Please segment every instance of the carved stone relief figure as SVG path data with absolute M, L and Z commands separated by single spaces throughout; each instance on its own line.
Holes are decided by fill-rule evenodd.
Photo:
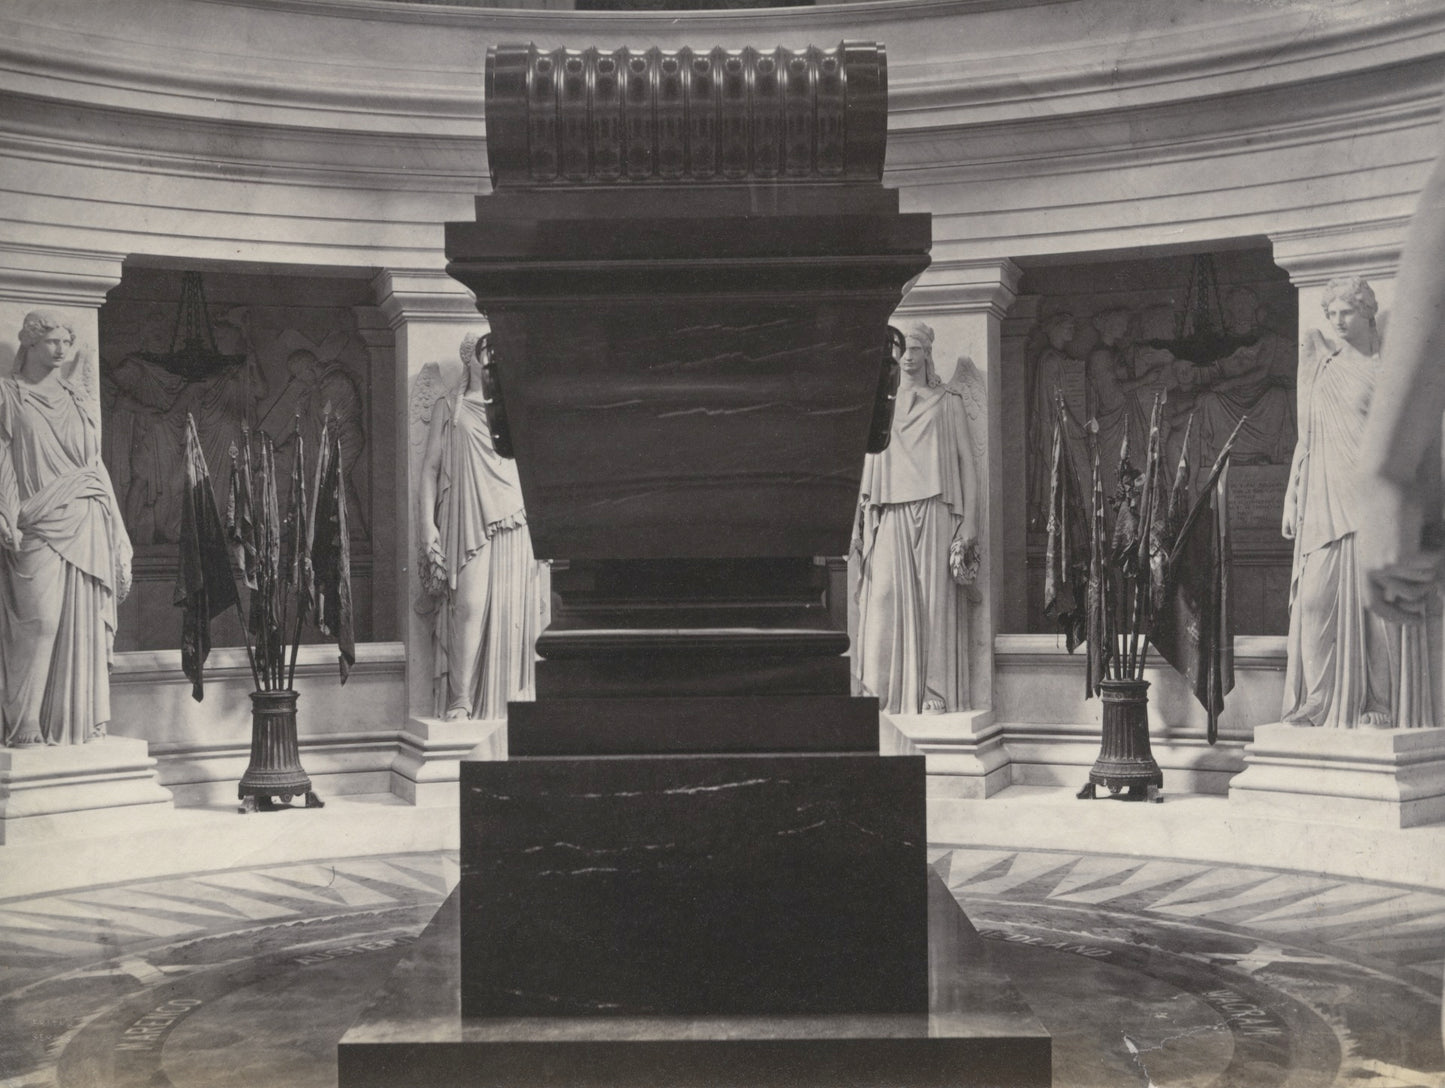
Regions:
M 1056 396 L 1063 396 L 1068 422 L 1081 432 L 1089 411 L 1086 394 L 1086 364 L 1066 351 L 1076 335 L 1077 325 L 1074 314 L 1059 310 L 1043 320 L 1034 338 L 1041 346 L 1028 371 L 1026 435 L 1027 441 L 1027 497 L 1030 527 L 1044 528 L 1048 499 L 1053 427 L 1057 415 Z
M 413 425 L 427 425 L 418 489 L 419 569 L 425 594 L 418 610 L 434 614 L 435 694 L 437 711 L 448 719 L 493 719 L 505 717 L 507 701 L 533 698 L 535 680 L 535 643 L 548 618 L 550 587 L 549 568 L 534 558 L 515 463 L 496 453 L 486 419 L 481 378 L 488 356 L 488 335 L 468 335 L 461 344 L 462 372 L 459 384 L 446 382 L 437 363 L 426 366 L 419 377 L 412 396 Z
M 961 357 L 953 381 L 945 385 L 935 372 L 932 358 L 933 330 L 917 322 L 908 328 L 889 447 L 866 457 L 854 549 L 859 561 L 857 646 L 853 658 L 863 693 L 878 696 L 883 711 L 895 713 L 941 713 L 969 708 L 968 622 L 972 588 L 978 573 L 985 409 L 981 377 L 971 360 Z
M 1321 298 L 1329 334 L 1314 331 L 1307 337 L 1299 384 L 1299 436 L 1293 459 L 1282 519 L 1282 534 L 1295 542 L 1283 720 L 1291 724 L 1345 728 L 1412 728 L 1433 725 L 1427 639 L 1423 626 L 1393 624 L 1365 610 L 1367 592 L 1355 553 L 1355 535 L 1362 509 L 1354 471 L 1379 362 L 1376 297 L 1366 280 L 1356 277 L 1330 281 Z
M 369 536 L 366 516 L 368 509 L 361 492 L 358 470 L 366 443 L 364 404 L 357 383 L 335 354 L 347 342 L 344 335 L 332 337 L 324 345 L 312 345 L 292 329 L 278 339 L 278 347 L 291 346 L 285 361 L 287 379 L 280 395 L 266 410 L 267 427 L 277 441 L 278 471 L 289 471 L 290 460 L 294 456 L 295 434 L 301 435 L 308 464 L 314 458 L 327 417 L 333 429 L 339 429 L 344 475 L 348 489 L 348 508 L 352 536 Z
M 104 367 L 102 373 L 107 419 L 107 459 L 116 477 L 116 488 L 126 524 L 138 544 L 173 544 L 179 537 L 181 510 L 181 468 L 186 414 L 194 416 L 207 464 L 214 477 L 224 480 L 229 464 L 229 449 L 240 444 L 243 423 L 256 421 L 256 408 L 266 397 L 269 387 L 247 333 L 245 311 L 237 308 L 216 324 L 213 331 L 219 353 L 245 356 L 244 362 L 193 381 L 133 352 Z
M 1235 464 L 1284 463 L 1296 443 L 1295 373 L 1297 353 L 1293 342 L 1265 328 L 1261 323 L 1262 311 L 1253 290 L 1237 286 L 1227 294 L 1225 302 L 1225 332 L 1245 342 L 1209 366 L 1190 368 L 1196 415 L 1196 464 L 1209 464 L 1240 421 L 1247 418 L 1236 440 L 1232 458 Z
M 1055 395 L 1063 398 L 1079 482 L 1087 491 L 1092 469 L 1085 424 L 1094 419 L 1104 490 L 1112 490 L 1120 445 L 1127 429 L 1136 451 L 1147 438 L 1149 415 L 1156 392 L 1167 395 L 1161 431 L 1170 464 L 1176 463 L 1184 440 L 1186 419 L 1194 415 L 1189 451 L 1191 464 L 1209 466 L 1241 418 L 1249 417 L 1234 446 L 1236 465 L 1286 464 L 1296 436 L 1294 387 L 1297 352 L 1293 341 L 1264 326 L 1264 310 L 1252 288 L 1235 286 L 1226 297 L 1224 335 L 1237 346 L 1212 363 L 1180 356 L 1173 307 L 1156 303 L 1137 308 L 1106 306 L 1084 321 L 1067 311 L 1054 312 L 1031 332 L 1032 340 L 1046 342 L 1031 372 L 1027 477 L 1030 528 L 1042 529 L 1041 511 L 1046 499 L 1053 427 L 1057 414 Z M 1093 347 L 1085 353 L 1075 333 L 1083 326 L 1097 333 Z
M 1127 431 L 1136 450 L 1148 434 L 1154 394 L 1166 385 L 1161 381 L 1161 372 L 1168 369 L 1161 361 L 1151 360 L 1136 373 L 1132 363 L 1134 314 L 1125 308 L 1111 308 L 1094 315 L 1090 321 L 1099 334 L 1098 344 L 1089 354 L 1087 369 L 1089 397 L 1098 427 L 1097 441 L 1101 454 L 1101 468 L 1104 461 L 1113 463 Z M 1081 486 L 1088 484 L 1092 467 L 1090 463 L 1078 477 Z M 1086 443 L 1074 442 L 1074 448 L 1088 448 Z
M 104 737 L 110 717 L 109 670 L 114 643 L 117 602 L 129 592 L 131 548 L 112 487 L 102 462 L 98 406 L 79 383 L 61 375 L 74 350 L 75 334 L 63 317 L 38 310 L 24 317 L 14 372 L 0 379 L 0 706 L 7 746 L 80 743 Z

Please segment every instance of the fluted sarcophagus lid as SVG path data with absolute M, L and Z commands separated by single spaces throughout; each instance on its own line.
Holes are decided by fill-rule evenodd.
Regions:
M 767 181 L 782 182 L 877 182 L 881 179 L 886 145 L 886 51 L 877 43 L 844 41 L 834 48 L 705 50 L 559 48 L 544 52 L 533 45 L 496 45 L 487 51 L 485 89 L 488 155 L 492 182 L 496 188 Z

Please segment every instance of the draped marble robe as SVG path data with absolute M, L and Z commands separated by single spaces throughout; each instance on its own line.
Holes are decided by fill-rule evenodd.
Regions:
M 100 425 L 82 391 L 64 378 L 42 388 L 8 377 L 0 380 L 0 519 L 14 529 L 17 539 L 0 542 L 0 702 L 6 743 L 76 744 L 103 737 L 110 718 L 109 673 L 113 653 L 117 602 L 126 592 L 132 550 L 109 478 L 101 461 Z
M 1346 728 L 1415 728 L 1434 725 L 1425 626 L 1389 623 L 1366 610 L 1367 590 L 1354 553 L 1360 507 L 1354 478 L 1361 438 L 1380 359 L 1346 346 L 1318 360 L 1302 398 L 1299 440 L 1291 472 L 1290 493 L 1296 513 L 1295 554 L 1291 587 L 1287 666 L 1282 720 L 1291 724 Z
M 951 712 L 969 707 L 968 588 L 956 583 L 950 573 L 949 554 L 952 542 L 977 539 L 976 466 L 961 394 L 944 384 L 899 391 L 889 446 L 881 453 L 868 455 L 864 466 L 857 641 L 854 664 L 864 693 L 877 696 L 884 712 L 919 713 L 930 701 Z
M 436 688 L 443 712 L 465 707 L 471 719 L 504 718 L 508 701 L 534 698 L 536 638 L 547 622 L 550 582 L 548 567 L 534 559 L 515 463 L 495 453 L 482 402 L 459 392 L 437 401 L 433 426 L 441 443 L 435 514 L 446 565 L 447 597 L 437 612 L 434 643 Z M 454 651 L 463 644 L 459 623 L 480 623 L 482 635 L 476 656 L 469 660 L 457 659 Z M 472 562 L 486 565 L 486 577 L 468 580 L 473 598 L 459 599 L 459 577 Z

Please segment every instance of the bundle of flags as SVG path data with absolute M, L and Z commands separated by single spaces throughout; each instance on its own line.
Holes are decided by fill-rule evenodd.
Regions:
M 304 443 L 298 418 L 288 492 L 288 514 L 281 515 L 274 443 L 268 434 L 243 429 L 242 450 L 233 446 L 224 524 L 220 516 L 194 421 L 188 416 L 185 449 L 185 486 L 179 567 L 174 600 L 182 610 L 182 664 L 196 700 L 203 700 L 203 667 L 210 648 L 210 621 L 232 605 L 240 618 L 255 689 L 284 690 L 293 687 L 300 641 L 307 619 L 338 642 L 341 679 L 344 683 L 355 660 L 345 483 L 338 431 L 324 424 L 309 501 Z M 248 608 L 243 612 L 233 567 L 248 589 Z
M 1186 678 L 1208 717 L 1208 741 L 1215 743 L 1225 695 L 1233 688 L 1233 631 L 1229 607 L 1228 468 L 1239 425 L 1225 443 L 1201 487 L 1193 489 L 1189 459 L 1191 416 L 1172 481 L 1166 481 L 1161 430 L 1164 399 L 1159 395 L 1153 404 L 1143 472 L 1133 465 L 1126 423 L 1111 510 L 1111 530 L 1099 470 L 1096 424 L 1088 428 L 1092 468 L 1091 511 L 1086 520 L 1070 449 L 1070 429 L 1061 404 L 1055 426 L 1045 585 L 1045 611 L 1059 623 L 1069 652 L 1087 642 L 1086 696 L 1093 697 L 1103 679 L 1142 679 L 1149 643 Z
M 239 599 L 228 557 L 225 534 L 218 515 L 208 470 L 192 416 L 188 412 L 186 424 L 183 497 L 179 563 L 173 603 L 182 608 L 182 665 L 184 674 L 192 683 L 194 700 L 203 700 L 203 666 L 210 650 L 210 619 L 233 605 L 239 607 Z

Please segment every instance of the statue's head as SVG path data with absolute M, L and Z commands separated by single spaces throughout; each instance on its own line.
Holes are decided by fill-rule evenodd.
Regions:
M 221 319 L 213 325 L 213 334 L 217 350 L 223 354 L 242 354 L 245 347 L 245 336 L 243 330 L 236 324 L 226 319 Z
M 38 310 L 28 313 L 24 318 L 18 337 L 20 345 L 17 366 L 22 365 L 30 358 L 37 358 L 53 369 L 64 363 L 69 357 L 75 341 L 74 329 L 67 320 L 53 311 Z
M 299 349 L 292 352 L 287 361 L 288 372 L 296 379 L 306 382 L 314 382 L 319 377 L 321 369 L 318 359 L 314 353 L 306 349 Z
M 1224 303 L 1224 315 L 1227 331 L 1237 335 L 1247 334 L 1258 326 L 1260 309 L 1257 296 L 1253 290 L 1247 287 L 1237 286 L 1227 293 Z
M 468 332 L 459 346 L 459 354 L 463 367 L 463 390 L 469 390 L 480 378 L 473 373 L 488 362 L 491 350 L 491 332 L 489 327 L 477 332 Z
M 1359 276 L 1334 278 L 1326 284 L 1321 297 L 1321 308 L 1328 317 L 1332 304 L 1344 303 L 1369 321 L 1370 326 L 1374 326 L 1379 307 L 1375 294 L 1367 281 Z
M 1132 319 L 1131 311 L 1121 308 L 1112 308 L 1101 311 L 1092 318 L 1092 324 L 1105 344 L 1119 344 L 1126 339 Z M 1070 340 L 1073 336 L 1072 319 L 1070 325 Z
M 938 380 L 933 364 L 933 346 L 935 334 L 931 327 L 920 321 L 914 321 L 905 326 L 905 349 L 900 362 L 901 368 L 906 374 L 923 376 L 929 385 L 938 385 Z
M 1076 321 L 1074 315 L 1068 311 L 1059 311 L 1048 317 L 1043 324 L 1044 334 L 1051 346 L 1057 350 L 1063 350 L 1074 337 L 1076 333 Z
M 1321 305 L 1328 325 L 1343 339 L 1362 352 L 1372 352 L 1375 346 L 1376 317 L 1379 307 L 1375 294 L 1366 280 L 1358 276 L 1332 279 L 1325 287 L 1321 297 Z

